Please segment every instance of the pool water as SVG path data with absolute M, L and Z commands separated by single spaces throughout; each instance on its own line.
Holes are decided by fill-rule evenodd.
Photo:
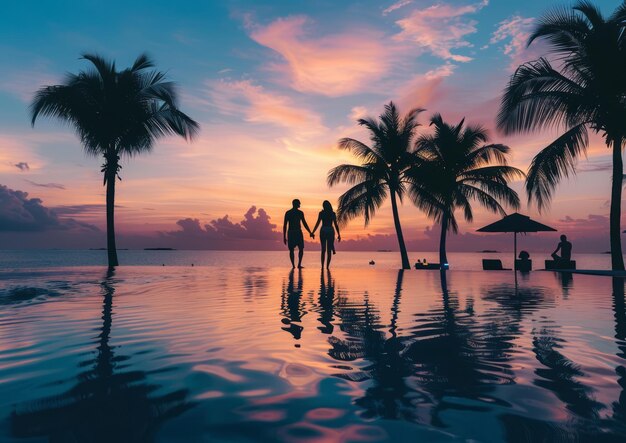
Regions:
M 303 442 L 443 441 L 527 442 L 552 441 L 626 441 L 626 309 L 623 280 L 606 277 L 537 272 L 515 279 L 513 272 L 431 271 L 400 271 L 385 269 L 290 270 L 281 268 L 135 267 L 109 272 L 99 268 L 54 268 L 0 273 L 0 441 L 224 441 L 235 442 L 270 441 Z

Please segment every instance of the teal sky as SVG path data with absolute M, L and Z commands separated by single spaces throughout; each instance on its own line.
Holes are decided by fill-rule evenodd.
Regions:
M 312 219 L 325 198 L 335 201 L 342 188 L 328 190 L 324 179 L 329 168 L 352 159 L 334 147 L 339 137 L 366 137 L 354 124 L 355 119 L 366 114 L 377 115 L 388 100 L 395 100 L 403 110 L 424 106 L 423 123 L 436 111 L 452 122 L 463 117 L 490 128 L 493 141 L 508 143 L 513 150 L 512 163 L 526 171 L 533 155 L 557 133 L 503 139 L 493 128 L 500 94 L 515 66 L 546 53 L 541 43 L 526 49 L 524 43 L 535 19 L 551 7 L 570 3 L 543 1 L 372 1 L 202 1 L 174 2 L 154 1 L 25 1 L 4 3 L 0 29 L 0 184 L 38 199 L 59 216 L 62 224 L 69 219 L 102 229 L 104 224 L 104 192 L 99 171 L 100 159 L 86 158 L 71 130 L 58 122 L 41 120 L 33 130 L 29 124 L 28 105 L 36 88 L 61 81 L 64 74 L 88 67 L 78 56 L 90 51 L 115 60 L 120 68 L 128 66 L 140 52 L 147 52 L 179 87 L 182 108 L 202 125 L 201 136 L 192 145 L 175 139 L 161 140 L 152 154 L 125 162 L 118 194 L 118 223 L 121 236 L 153 236 L 182 229 L 179 220 L 197 219 L 201 227 L 228 214 L 230 222 L 239 222 L 250 207 L 263 208 L 276 224 L 294 196 L 300 198 Z M 550 212 L 541 216 L 544 220 L 590 240 L 606 222 L 610 178 L 608 150 L 595 139 L 577 177 L 560 187 Z M 358 219 L 347 228 L 346 237 L 356 240 L 367 234 L 384 236 L 392 232 L 392 220 L 386 207 L 367 230 Z M 427 240 L 433 223 L 407 204 L 401 210 L 409 239 Z M 20 242 L 57 246 L 55 240 L 41 232 L 19 233 Z M 474 226 L 462 225 L 462 232 L 471 232 L 496 217 L 479 211 Z M 595 1 L 608 15 L 619 1 Z M 537 215 L 531 207 L 522 211 Z M 14 232 L 0 234 L 15 238 Z

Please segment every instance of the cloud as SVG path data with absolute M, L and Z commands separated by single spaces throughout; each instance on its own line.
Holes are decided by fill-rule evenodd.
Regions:
M 480 2 L 463 6 L 456 6 L 444 3 L 437 4 L 424 9 L 414 9 L 410 14 L 395 22 L 402 30 L 393 37 L 398 41 L 408 41 L 413 43 L 437 57 L 458 62 L 465 62 L 472 61 L 471 57 L 454 53 L 453 50 L 473 46 L 465 37 L 477 32 L 477 21 L 467 18 L 466 16 L 478 12 L 488 4 L 488 0 L 484 0 Z
M 412 3 L 414 1 L 412 0 L 400 0 L 383 10 L 383 16 L 385 16 L 392 12 L 397 10 Z
M 583 163 L 578 166 L 577 169 L 579 172 L 603 172 L 612 170 L 612 160 L 604 160 L 606 161 L 599 160 L 595 161 L 590 159 L 585 163 Z
M 14 166 L 23 172 L 25 171 L 29 171 L 30 169 L 30 168 L 27 162 L 20 162 L 13 165 Z
M 60 218 L 56 211 L 50 208 L 44 206 L 42 200 L 37 198 L 29 198 L 26 192 L 11 189 L 4 185 L 0 185 L 0 231 L 37 231 L 60 230 L 76 229 L 92 231 L 99 231 L 98 228 L 90 224 L 77 221 L 73 219 Z
M 396 92 L 396 96 L 401 98 L 397 101 L 403 109 L 407 109 L 415 107 L 429 107 L 444 98 L 449 92 L 444 85 L 445 78 L 451 76 L 456 68 L 456 65 L 447 62 L 446 64 L 425 73 L 419 74 L 400 86 Z
M 608 238 L 609 222 L 609 218 L 604 215 L 590 214 L 585 218 L 574 218 L 570 216 L 566 216 L 562 219 L 558 220 L 559 228 L 561 230 L 565 230 L 574 231 L 578 233 L 589 232 L 587 233 L 605 232 Z
M 26 179 L 24 180 L 34 186 L 48 188 L 64 190 L 66 189 L 64 185 L 56 183 L 39 183 Z
M 268 91 L 260 85 L 255 84 L 250 80 L 237 80 L 231 81 L 223 80 L 208 82 L 211 103 L 218 108 L 221 113 L 229 115 L 241 115 L 247 122 L 258 123 L 264 123 L 292 129 L 301 135 L 314 135 L 326 131 L 320 115 L 297 104 L 290 97 Z
M 0 90 L 13 95 L 26 104 L 31 101 L 36 91 L 45 85 L 49 85 L 58 84 L 58 78 L 45 72 L 48 68 L 47 63 L 41 63 L 24 70 L 3 75 L 3 79 L 0 82 Z
M 491 45 L 500 43 L 504 43 L 501 51 L 511 59 L 510 69 L 516 69 L 519 65 L 531 60 L 537 59 L 544 52 L 542 42 L 536 42 L 528 49 L 527 44 L 535 19 L 515 15 L 500 22 L 497 29 L 493 33 L 489 42 Z
M 284 75 L 293 88 L 299 91 L 320 94 L 333 97 L 351 94 L 370 88 L 373 82 L 383 77 L 391 68 L 395 54 L 391 47 L 385 43 L 382 33 L 361 27 L 330 35 L 315 37 L 309 34 L 308 29 L 315 26 L 306 16 L 293 16 L 278 19 L 265 26 L 248 23 L 251 38 L 256 42 L 273 50 L 280 55 L 280 61 L 269 65 L 269 69 Z
M 57 215 L 62 216 L 101 216 L 104 212 L 106 208 L 106 204 L 80 204 L 76 205 L 66 205 L 56 206 L 52 208 Z M 115 209 L 123 208 L 125 207 L 121 205 L 115 205 Z
M 280 245 L 281 233 L 275 230 L 276 224 L 271 223 L 269 215 L 264 209 L 253 206 L 245 214 L 243 219 L 235 223 L 230 220 L 228 215 L 213 220 L 203 226 L 199 219 L 191 218 L 180 219 L 176 223 L 181 230 L 161 233 L 161 239 L 170 240 L 178 247 L 193 249 L 275 249 Z
M 369 115 L 368 109 L 366 107 L 362 106 L 356 106 L 351 109 L 351 110 L 348 116 L 351 122 L 352 121 L 356 121 Z

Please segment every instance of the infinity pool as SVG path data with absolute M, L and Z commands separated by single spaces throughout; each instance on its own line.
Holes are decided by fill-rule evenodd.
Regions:
M 413 271 L 338 269 L 328 273 L 313 269 L 292 272 L 280 268 L 158 267 L 122 268 L 109 276 L 103 269 L 72 267 L 0 274 L 0 441 L 224 441 L 235 442 L 272 441 L 304 442 L 443 441 L 626 441 L 626 311 L 623 280 L 604 277 L 534 272 L 515 281 L 513 272 L 450 271 L 443 279 L 438 271 Z

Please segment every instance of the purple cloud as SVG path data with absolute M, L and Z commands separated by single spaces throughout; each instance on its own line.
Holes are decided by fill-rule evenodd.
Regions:
M 55 183 L 39 183 L 26 179 L 24 180 L 33 186 L 40 187 L 56 189 L 64 190 L 66 189 L 64 185 Z
M 20 162 L 19 163 L 12 165 L 19 169 L 23 172 L 31 170 L 27 162 Z
M 15 232 L 26 231 L 34 231 L 65 230 L 72 229 L 92 231 L 100 231 L 96 226 L 69 218 L 59 218 L 59 215 L 52 209 L 44 206 L 42 200 L 37 198 L 29 198 L 26 192 L 11 189 L 4 185 L 0 185 L 0 231 L 11 231 Z
M 228 215 L 213 220 L 203 226 L 199 219 L 189 218 L 178 220 L 176 224 L 182 229 L 161 233 L 162 239 L 171 241 L 179 247 L 194 249 L 277 249 L 281 244 L 281 234 L 275 230 L 277 225 L 270 222 L 270 217 L 264 209 L 253 206 L 244 214 L 243 220 L 236 222 L 232 222 Z

